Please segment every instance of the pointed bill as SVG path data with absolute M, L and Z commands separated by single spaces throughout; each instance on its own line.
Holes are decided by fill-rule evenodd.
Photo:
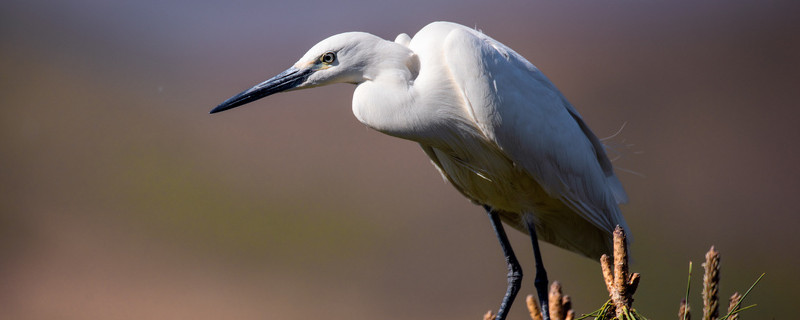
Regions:
M 300 69 L 293 67 L 259 84 L 228 99 L 210 111 L 211 114 L 217 113 L 243 105 L 273 94 L 280 92 L 292 90 L 305 81 L 313 71 L 312 69 Z

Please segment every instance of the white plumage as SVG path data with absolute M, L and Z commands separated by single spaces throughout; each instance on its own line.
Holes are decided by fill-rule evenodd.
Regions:
M 367 33 L 354 32 L 335 35 L 316 44 L 289 70 L 229 99 L 211 113 L 229 109 L 277 92 L 343 82 L 356 84 L 352 107 L 354 115 L 365 125 L 390 135 L 418 142 L 444 177 L 459 191 L 477 204 L 488 206 L 510 225 L 527 233 L 526 222 L 533 224 L 540 239 L 591 258 L 611 252 L 612 231 L 616 225 L 626 226 L 617 204 L 627 201 L 627 197 L 609 162 L 602 144 L 589 129 L 578 113 L 556 88 L 536 67 L 510 48 L 478 31 L 454 23 L 434 22 L 423 28 L 413 38 L 401 33 L 393 43 Z

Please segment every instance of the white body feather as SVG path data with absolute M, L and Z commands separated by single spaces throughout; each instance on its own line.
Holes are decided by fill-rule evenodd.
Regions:
M 398 53 L 380 55 L 391 68 L 382 68 L 357 87 L 353 101 L 353 112 L 362 123 L 385 133 L 418 142 L 445 178 L 472 201 L 501 211 L 501 217 L 513 227 L 526 232 L 521 219 L 535 219 L 539 239 L 592 258 L 611 251 L 611 233 L 616 225 L 627 227 L 617 205 L 628 199 L 611 166 L 601 143 L 583 122 L 580 116 L 555 87 L 536 67 L 511 49 L 478 31 L 453 23 L 435 22 L 422 29 L 407 43 L 407 37 L 398 36 L 398 46 L 386 46 L 385 50 Z M 399 47 L 407 45 L 408 54 Z
M 275 93 L 336 83 L 357 83 L 353 99 L 353 112 L 362 123 L 387 134 L 418 142 L 445 178 L 463 194 L 476 203 L 492 207 L 507 224 L 527 233 L 524 222 L 533 221 L 540 239 L 592 258 L 611 251 L 611 233 L 616 225 L 627 226 L 616 204 L 626 201 L 626 195 L 600 143 L 575 110 L 549 80 L 532 64 L 508 47 L 477 31 L 454 23 L 434 22 L 420 30 L 413 38 L 401 33 L 394 42 L 361 32 L 343 33 L 327 38 L 313 47 L 292 67 L 280 74 L 230 98 L 211 111 L 215 113 L 233 108 Z

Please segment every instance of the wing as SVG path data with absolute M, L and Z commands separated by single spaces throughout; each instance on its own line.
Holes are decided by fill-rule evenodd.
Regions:
M 617 205 L 626 201 L 627 197 L 606 155 L 602 144 L 586 125 L 578 113 L 547 78 L 532 64 L 508 47 L 477 31 L 461 27 L 450 32 L 444 43 L 444 57 L 477 125 L 487 138 L 495 143 L 516 165 L 521 167 L 533 177 L 551 197 L 560 199 L 580 216 L 602 230 L 612 231 L 616 224 L 627 227 Z

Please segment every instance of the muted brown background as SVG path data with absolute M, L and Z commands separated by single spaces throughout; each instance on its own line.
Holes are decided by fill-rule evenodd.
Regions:
M 559 86 L 599 136 L 610 136 L 627 122 L 620 136 L 610 141 L 623 156 L 614 164 L 645 176 L 619 172 L 632 201 L 622 208 L 635 237 L 633 270 L 644 274 L 634 306 L 652 319 L 674 318 L 685 287 L 687 262 L 693 260 L 697 271 L 704 253 L 713 243 L 722 251 L 722 295 L 746 289 L 762 271 L 768 274 L 746 301 L 759 306 L 746 312 L 745 319 L 788 319 L 796 317 L 800 244 L 798 144 L 799 7 L 788 1 L 457 1 L 331 2 L 207 1 L 4 1 L 0 6 L 0 164 L 0 319 L 478 319 L 486 310 L 496 308 L 505 289 L 505 265 L 486 216 L 445 183 L 415 144 L 382 135 L 363 127 L 350 113 L 351 85 L 341 85 L 277 95 L 236 110 L 209 117 L 208 111 L 222 100 L 291 66 L 312 44 L 335 33 L 360 29 L 392 40 L 400 31 L 412 34 L 432 20 L 448 20 L 479 28 L 529 58 Z M 599 264 L 545 244 L 543 251 L 551 278 L 560 280 L 580 313 L 593 311 L 606 299 Z M 511 236 L 528 276 L 522 291 L 532 293 L 533 262 L 526 237 L 516 232 Z M 512 310 L 511 319 L 526 318 L 521 298 Z M 694 309 L 699 310 L 699 291 L 692 290 Z M 694 288 L 701 286 L 696 271 Z

